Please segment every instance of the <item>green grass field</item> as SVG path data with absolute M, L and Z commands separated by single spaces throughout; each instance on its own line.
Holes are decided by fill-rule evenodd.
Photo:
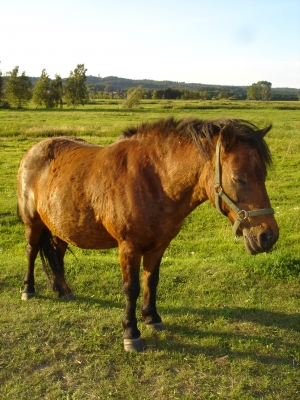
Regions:
M 0 399 L 73 399 L 184 399 L 300 399 L 300 197 L 300 102 L 269 103 L 214 101 L 166 101 L 143 101 L 137 109 L 123 110 L 119 101 L 104 101 L 76 109 L 48 110 L 31 108 L 24 110 L 0 110 L 0 377 Z M 20 159 L 28 147 L 48 136 L 59 135 L 74 135 L 98 144 L 112 143 L 126 126 L 171 115 L 178 117 L 195 116 L 204 119 L 227 117 L 247 119 L 261 127 L 273 123 L 273 128 L 266 138 L 273 154 L 274 164 L 269 171 L 267 188 L 280 230 L 280 238 L 270 253 L 253 256 L 248 255 L 242 243 L 235 243 L 229 222 L 208 203 L 203 204 L 188 217 L 180 233 L 167 250 L 163 259 L 158 294 L 158 309 L 168 329 L 161 333 L 148 332 L 139 318 L 139 326 L 147 345 L 146 352 L 136 354 L 123 352 L 121 319 L 125 308 L 117 250 L 90 251 L 74 248 L 66 256 L 66 276 L 77 299 L 67 303 L 60 301 L 49 288 L 39 258 L 36 264 L 36 286 L 38 297 L 22 303 L 20 292 L 26 267 L 24 229 L 17 216 L 16 203 L 16 176 Z

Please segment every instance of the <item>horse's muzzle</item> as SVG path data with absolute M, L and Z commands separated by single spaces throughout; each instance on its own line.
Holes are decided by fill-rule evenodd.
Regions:
M 252 255 L 259 253 L 265 252 L 271 249 L 271 248 L 276 242 L 278 238 L 278 232 L 273 233 L 268 229 L 258 230 L 254 231 L 250 229 L 243 229 L 244 242 L 245 246 L 248 252 Z

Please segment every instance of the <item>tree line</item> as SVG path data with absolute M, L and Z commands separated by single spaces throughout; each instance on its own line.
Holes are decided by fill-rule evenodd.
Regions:
M 223 99 L 234 100 L 254 100 L 263 101 L 282 100 L 295 101 L 299 100 L 300 95 L 288 94 L 283 95 L 279 93 L 274 93 L 272 90 L 272 83 L 265 81 L 261 81 L 252 84 L 245 93 L 239 93 L 235 91 L 223 89 L 224 90 L 192 90 L 172 88 L 154 89 L 145 88 L 140 90 L 139 93 L 140 97 L 144 99 L 164 99 L 173 100 L 177 99 L 186 100 L 219 100 Z M 126 98 L 132 89 L 125 91 L 114 91 L 112 84 L 104 87 L 93 85 L 89 86 L 90 99 L 99 99 Z M 142 88 L 141 84 L 138 88 Z
M 245 100 L 252 96 L 248 91 L 250 86 L 239 86 L 219 85 L 195 83 L 190 83 L 171 81 L 159 81 L 143 79 L 139 80 L 130 79 L 113 76 L 102 77 L 98 76 L 87 76 L 87 87 L 93 98 L 111 98 L 114 96 L 124 96 L 130 88 L 142 86 L 144 97 L 150 99 L 154 97 L 156 98 L 175 99 L 177 98 L 184 99 L 206 100 L 213 99 Z M 298 100 L 300 93 L 300 89 L 288 88 L 271 88 L 271 96 L 270 100 Z M 257 83 L 252 84 L 257 86 Z
M 198 85 L 196 90 L 182 89 L 174 87 L 158 88 L 154 89 L 150 88 L 144 88 L 141 84 L 136 87 L 132 87 L 124 91 L 120 90 L 114 91 L 113 82 L 113 78 L 105 86 L 98 83 L 101 78 L 89 77 L 90 84 L 86 83 L 87 78 L 86 74 L 87 70 L 83 64 L 78 64 L 74 71 L 71 71 L 68 78 L 62 79 L 60 75 L 56 74 L 54 79 L 51 80 L 47 72 L 44 68 L 40 77 L 34 80 L 26 75 L 24 71 L 19 75 L 19 67 L 15 67 L 12 71 L 7 72 L 4 77 L 0 70 L 0 107 L 7 108 L 12 107 L 21 108 L 25 106 L 32 100 L 37 107 L 55 108 L 61 107 L 65 104 L 71 107 L 75 107 L 79 105 L 83 105 L 95 99 L 116 98 L 124 99 L 123 107 L 130 108 L 139 104 L 141 99 L 172 99 L 195 100 L 227 99 L 232 100 L 259 100 L 263 101 L 278 100 L 299 100 L 300 95 L 292 94 L 281 95 L 278 91 L 272 91 L 272 83 L 265 81 L 261 81 L 254 83 L 245 90 L 243 90 L 239 87 L 233 87 L 206 85 Z M 167 80 L 164 84 L 171 84 Z
M 51 79 L 44 68 L 41 75 L 34 86 L 31 80 L 24 72 L 19 75 L 19 67 L 15 67 L 12 71 L 6 73 L 4 78 L 0 70 L 0 106 L 7 108 L 12 107 L 21 108 L 27 105 L 31 99 L 38 107 L 44 107 L 49 108 L 62 107 L 64 102 L 69 106 L 75 107 L 80 104 L 83 105 L 89 101 L 89 96 L 87 87 L 85 83 L 87 70 L 83 64 L 78 64 L 74 71 L 71 71 L 69 76 L 66 80 L 64 85 L 60 75 L 56 74 L 55 79 Z

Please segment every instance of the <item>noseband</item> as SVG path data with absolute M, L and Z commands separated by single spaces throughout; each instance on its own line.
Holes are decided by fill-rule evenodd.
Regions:
M 247 211 L 239 209 L 227 195 L 225 194 L 221 185 L 221 175 L 220 154 L 221 142 L 219 137 L 217 142 L 216 151 L 215 179 L 216 180 L 215 185 L 215 205 L 218 211 L 223 215 L 220 205 L 220 198 L 237 214 L 237 218 L 232 227 L 233 232 L 235 235 L 241 223 L 248 218 L 255 217 L 253 216 L 258 216 L 270 214 L 274 214 L 274 209 L 270 208 L 255 210 Z

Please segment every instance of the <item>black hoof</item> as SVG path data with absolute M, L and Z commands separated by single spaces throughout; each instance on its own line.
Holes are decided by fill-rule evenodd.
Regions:
M 65 301 L 69 301 L 74 300 L 75 297 L 74 296 L 72 292 L 65 294 L 59 296 L 59 299 Z

